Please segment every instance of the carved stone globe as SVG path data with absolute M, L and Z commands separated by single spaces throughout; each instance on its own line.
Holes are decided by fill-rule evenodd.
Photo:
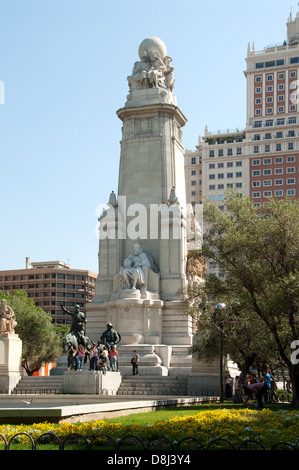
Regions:
M 156 37 L 151 37 L 144 39 L 141 43 L 138 52 L 141 60 L 145 53 L 146 53 L 148 56 L 150 52 L 156 52 L 158 56 L 162 59 L 167 55 L 167 50 L 165 45 L 163 41 L 160 39 Z

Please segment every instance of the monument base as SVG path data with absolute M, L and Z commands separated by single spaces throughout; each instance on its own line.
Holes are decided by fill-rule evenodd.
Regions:
M 104 373 L 100 371 L 79 370 L 75 371 L 65 371 L 63 375 L 62 389 L 62 393 L 67 394 L 85 394 L 108 395 L 116 395 L 118 389 L 121 383 L 121 376 L 119 372 L 108 372 Z
M 0 337 L 0 392 L 10 394 L 16 386 L 22 377 L 22 368 L 21 364 L 22 360 L 22 342 L 18 335 L 14 334 L 7 334 Z

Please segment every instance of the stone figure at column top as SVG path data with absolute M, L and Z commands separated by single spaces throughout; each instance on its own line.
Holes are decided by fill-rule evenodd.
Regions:
M 146 254 L 142 250 L 140 244 L 136 243 L 134 245 L 132 253 L 124 260 L 124 265 L 121 269 L 120 273 L 126 285 L 126 288 L 136 290 L 137 285 L 141 287 L 145 285 L 145 275 L 143 269 L 144 266 L 151 267 L 151 264 Z
M 15 315 L 13 309 L 9 306 L 8 305 L 6 299 L 2 299 L 1 301 L 0 312 L 0 335 L 3 334 L 14 334 L 14 329 L 17 325 L 17 323 L 15 319 Z
M 144 39 L 139 47 L 139 53 L 140 61 L 135 62 L 132 73 L 128 78 L 129 87 L 131 92 L 137 89 L 155 88 L 155 87 L 164 89 L 164 90 L 172 92 L 173 90 L 175 80 L 173 74 L 174 67 L 170 67 L 171 58 L 167 54 L 166 46 L 161 39 L 154 37 Z

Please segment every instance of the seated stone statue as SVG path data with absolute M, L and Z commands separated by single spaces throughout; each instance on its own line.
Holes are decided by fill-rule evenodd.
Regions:
M 1 301 L 0 314 L 0 333 L 12 334 L 14 333 L 14 329 L 17 325 L 17 323 L 15 320 L 15 315 L 13 309 L 9 306 L 8 305 L 6 299 L 2 299 Z
M 132 253 L 124 261 L 124 265 L 121 269 L 120 273 L 123 280 L 124 280 L 125 284 L 128 289 L 136 290 L 137 285 L 141 287 L 145 285 L 145 276 L 143 268 L 144 266 L 151 267 L 151 264 L 146 254 L 142 252 L 141 246 L 138 243 L 134 244 Z

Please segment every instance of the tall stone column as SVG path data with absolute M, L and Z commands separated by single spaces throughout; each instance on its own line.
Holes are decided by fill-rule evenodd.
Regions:
M 114 327 L 123 335 L 120 347 L 131 344 L 150 345 L 164 351 L 163 355 L 168 358 L 162 345 L 172 349 L 178 344 L 183 352 L 182 365 L 186 366 L 186 355 L 193 336 L 192 322 L 184 312 L 181 299 L 186 280 L 187 246 L 186 199 L 182 137 L 182 128 L 188 121 L 178 106 L 173 90 L 174 83 L 173 68 L 164 43 L 159 38 L 147 38 L 139 45 L 139 59 L 134 65 L 132 73 L 128 78 L 129 92 L 124 106 L 117 111 L 122 127 L 118 190 L 110 196 L 110 203 L 100 222 L 99 273 L 94 300 L 87 308 L 87 336 L 96 341 L 99 337 L 99 330 L 104 329 L 107 322 L 112 321 Z

